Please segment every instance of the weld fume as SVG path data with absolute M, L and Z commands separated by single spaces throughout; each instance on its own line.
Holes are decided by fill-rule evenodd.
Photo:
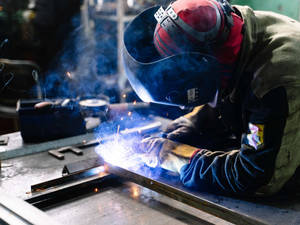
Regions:
M 110 24 L 105 21 L 101 20 L 94 21 L 95 25 L 93 29 L 89 29 L 89 33 L 87 33 L 82 19 L 80 14 L 73 17 L 72 22 L 73 31 L 69 34 L 66 34 L 68 37 L 64 43 L 64 46 L 55 59 L 51 64 L 50 68 L 46 73 L 44 81 L 42 85 L 46 96 L 44 97 L 66 97 L 89 96 L 96 96 L 99 94 L 104 94 L 109 89 L 115 89 L 117 88 L 114 82 L 107 84 L 107 79 L 101 75 L 105 75 L 116 74 L 117 45 L 116 36 L 116 24 Z M 72 76 L 67 76 L 66 74 L 70 74 Z M 117 76 L 113 79 L 116 80 Z M 116 89 L 112 92 L 115 93 Z

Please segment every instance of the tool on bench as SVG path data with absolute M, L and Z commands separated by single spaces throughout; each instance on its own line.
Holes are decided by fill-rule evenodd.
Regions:
M 101 121 L 106 121 L 107 119 L 108 105 L 108 101 L 96 98 L 87 98 L 89 99 L 84 99 L 79 101 L 80 109 L 81 107 L 81 112 L 84 117 L 97 117 L 101 119 Z
M 20 129 L 22 137 L 25 142 L 38 142 L 52 140 L 67 137 L 74 136 L 86 133 L 85 122 L 80 112 L 79 106 L 77 102 L 70 99 L 63 99 L 47 100 L 36 99 L 32 100 L 20 100 L 17 105 L 17 109 L 19 116 Z

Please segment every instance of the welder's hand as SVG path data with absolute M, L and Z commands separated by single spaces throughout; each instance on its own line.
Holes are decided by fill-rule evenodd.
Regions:
M 171 140 L 193 145 L 195 140 L 197 140 L 200 135 L 201 137 L 201 133 L 192 122 L 192 121 L 182 116 L 171 122 L 164 131 L 164 133 L 165 137 Z
M 194 108 L 192 112 L 181 117 L 175 120 L 168 125 L 164 132 L 164 137 L 176 141 L 186 144 L 203 148 L 211 148 L 215 141 L 213 141 L 214 137 L 216 136 L 220 129 L 217 109 L 211 107 L 207 105 L 203 105 Z
M 163 138 L 154 137 L 150 137 L 144 139 L 138 146 L 139 150 L 142 154 L 142 158 L 145 163 L 150 167 L 154 168 L 159 167 L 179 173 L 182 166 L 188 163 L 193 154 L 198 148 L 194 147 Z

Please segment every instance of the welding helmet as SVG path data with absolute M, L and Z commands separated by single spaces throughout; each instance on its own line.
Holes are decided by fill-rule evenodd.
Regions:
M 220 78 L 227 71 L 226 66 L 220 63 L 215 57 L 195 51 L 188 51 L 164 57 L 161 57 L 154 44 L 153 37 L 157 22 L 154 14 L 161 8 L 158 6 L 147 9 L 137 16 L 127 27 L 124 34 L 124 46 L 123 56 L 126 74 L 128 79 L 136 93 L 143 101 L 179 106 L 194 106 L 204 104 L 213 101 L 220 86 Z
M 211 53 L 215 48 L 226 42 L 230 33 L 231 28 L 234 23 L 232 15 L 233 10 L 230 5 L 226 0 L 178 0 L 169 5 L 165 10 L 161 6 L 154 15 L 157 23 L 154 33 L 154 43 L 157 50 L 162 56 L 167 56 L 181 52 L 192 51 Z

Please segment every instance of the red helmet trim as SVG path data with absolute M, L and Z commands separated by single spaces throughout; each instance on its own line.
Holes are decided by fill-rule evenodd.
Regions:
M 169 50 L 167 49 L 165 45 L 163 45 L 157 36 L 159 35 L 157 34 L 156 33 L 154 40 L 154 44 L 161 55 L 166 56 L 170 55 L 171 54 Z
M 160 47 L 165 52 L 162 54 L 166 56 L 179 53 L 181 51 L 180 49 L 165 30 L 158 24 L 157 25 L 156 29 L 155 27 L 154 38 L 154 44 L 159 46 L 156 47 Z M 160 36 L 163 35 L 163 37 Z M 159 30 L 161 31 L 158 31 Z
M 207 31 L 203 31 L 203 32 L 195 30 L 195 29 L 183 21 L 174 10 L 171 5 L 168 6 L 166 10 L 164 10 L 161 6 L 159 9 L 155 14 L 154 16 L 159 24 L 161 25 L 161 27 L 169 33 L 174 33 L 179 32 L 181 31 L 173 31 L 176 30 L 181 29 L 188 34 L 197 40 L 201 42 L 211 41 L 215 39 L 217 37 L 222 25 L 222 19 L 221 14 L 217 5 L 212 1 L 210 1 L 215 9 L 216 13 L 216 24 L 211 30 Z M 175 23 L 175 27 L 173 24 L 171 23 Z

